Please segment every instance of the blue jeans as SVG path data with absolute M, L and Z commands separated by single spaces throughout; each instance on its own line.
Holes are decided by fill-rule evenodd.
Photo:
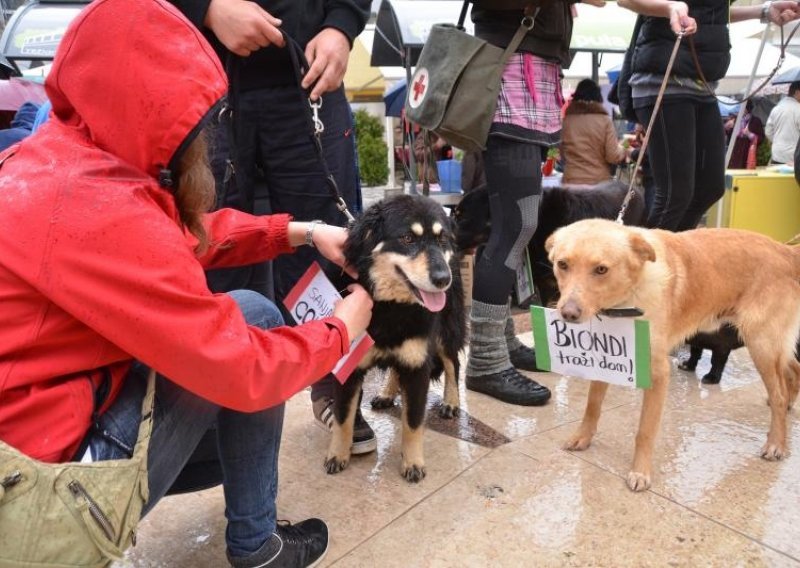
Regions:
M 159 374 L 156 385 L 153 431 L 148 454 L 148 476 L 150 495 L 142 515 L 146 515 L 167 492 L 179 492 L 200 489 L 222 483 L 225 497 L 227 525 L 226 540 L 229 552 L 235 556 L 245 556 L 257 550 L 275 530 L 278 477 L 278 459 L 284 412 L 284 404 L 253 413 L 242 413 L 220 407 L 180 387 Z M 149 367 L 137 362 L 131 369 L 120 394 L 113 404 L 99 419 L 97 426 L 90 432 L 89 443 L 94 461 L 129 458 L 137 437 Z M 283 325 L 281 314 L 273 303 L 256 292 L 244 289 L 228 293 L 238 303 L 247 323 L 265 330 Z

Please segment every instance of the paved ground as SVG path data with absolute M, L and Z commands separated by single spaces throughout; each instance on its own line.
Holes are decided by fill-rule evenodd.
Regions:
M 589 386 L 586 381 L 545 373 L 534 376 L 553 390 L 553 398 L 545 408 L 513 407 L 461 388 L 462 416 L 452 422 L 439 419 L 434 410 L 441 400 L 440 386 L 431 392 L 425 446 L 428 477 L 412 486 L 399 476 L 401 428 L 398 409 L 373 413 L 367 402 L 383 378 L 375 374 L 365 383 L 364 414 L 378 433 L 378 452 L 353 459 L 347 471 L 327 476 L 322 467 L 328 436 L 313 423 L 308 393 L 302 392 L 288 402 L 280 466 L 279 516 L 294 521 L 318 515 L 331 527 L 331 547 L 322 565 L 339 567 L 590 566 L 800 566 L 800 432 L 797 409 L 789 417 L 790 457 L 772 464 L 758 457 L 770 420 L 763 387 L 744 349 L 733 354 L 720 386 L 704 386 L 698 380 L 710 367 L 707 354 L 694 374 L 677 370 L 674 359 L 670 396 L 656 450 L 653 489 L 636 495 L 626 488 L 624 478 L 630 466 L 641 395 L 632 389 L 611 386 L 594 445 L 584 452 L 571 454 L 560 447 L 579 422 Z M 118 566 L 195 568 L 225 566 L 223 498 L 220 489 L 167 498 L 142 522 L 138 544 Z M 514 316 L 521 339 L 531 343 L 528 315 L 522 312 Z M 366 203 L 379 199 L 383 190 L 365 190 Z
M 366 402 L 363 412 L 379 434 L 378 452 L 353 459 L 347 471 L 331 476 L 322 469 L 328 435 L 313 424 L 308 394 L 300 393 L 288 403 L 280 468 L 279 516 L 295 521 L 314 515 L 325 519 L 331 527 L 331 547 L 323 565 L 340 567 L 519 566 L 800 566 L 800 434 L 796 409 L 790 417 L 790 457 L 775 464 L 757 457 L 768 427 L 769 416 L 764 389 L 744 351 L 735 352 L 720 386 L 701 386 L 698 377 L 709 370 L 707 355 L 694 374 L 673 369 L 670 397 L 657 447 L 653 489 L 636 495 L 623 482 L 630 463 L 641 394 L 621 387 L 611 387 L 594 445 L 583 453 L 570 453 L 559 448 L 581 416 L 589 383 L 546 373 L 535 377 L 553 389 L 554 397 L 545 408 L 526 408 L 507 405 L 461 389 L 463 416 L 447 425 L 430 411 L 425 443 L 428 477 L 419 485 L 410 485 L 399 476 L 401 430 L 397 412 L 373 412 Z M 219 488 L 195 494 L 166 498 L 141 525 L 139 544 L 128 556 L 125 566 L 160 567 L 225 566 L 223 500 Z M 380 378 L 374 376 L 365 387 L 375 393 Z M 430 395 L 433 408 L 441 400 L 437 390 Z

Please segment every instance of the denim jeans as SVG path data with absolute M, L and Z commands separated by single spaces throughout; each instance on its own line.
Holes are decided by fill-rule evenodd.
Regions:
M 227 519 L 226 541 L 230 554 L 237 556 L 245 556 L 257 550 L 275 530 L 276 518 L 275 502 L 278 484 L 278 459 L 284 412 L 284 404 L 253 413 L 242 413 L 223 408 L 201 398 L 159 375 L 156 384 L 153 431 L 148 454 L 148 476 L 150 495 L 142 515 L 146 515 L 165 494 L 200 489 L 222 483 L 226 506 L 225 514 Z M 118 397 L 107 411 L 100 416 L 97 426 L 90 432 L 89 443 L 94 461 L 129 458 L 137 437 L 149 367 L 135 362 Z M 228 293 L 238 303 L 247 323 L 263 330 L 283 325 L 283 320 L 276 305 L 258 293 L 246 289 Z

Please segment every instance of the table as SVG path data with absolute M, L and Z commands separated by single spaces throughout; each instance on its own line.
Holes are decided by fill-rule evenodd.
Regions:
M 716 226 L 749 230 L 763 234 L 782 242 L 787 241 L 800 232 L 800 189 L 793 175 L 763 168 L 755 170 L 727 170 L 726 175 L 726 190 L 723 198 L 708 211 L 707 218 L 707 226 Z

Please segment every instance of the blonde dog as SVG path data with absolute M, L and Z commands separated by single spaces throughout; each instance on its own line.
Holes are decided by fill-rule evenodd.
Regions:
M 660 424 L 670 374 L 669 351 L 699 331 L 714 331 L 724 322 L 737 326 L 767 390 L 771 413 L 771 426 L 760 456 L 768 460 L 780 460 L 786 453 L 786 429 L 787 409 L 795 401 L 800 385 L 800 365 L 795 359 L 795 344 L 800 326 L 800 249 L 781 244 L 765 236 L 746 231 L 727 229 L 700 229 L 678 233 L 629 227 L 605 220 L 595 219 L 578 222 L 558 230 L 547 240 L 546 247 L 553 265 L 561 295 L 557 308 L 565 322 L 585 322 L 607 308 L 638 306 L 650 322 L 652 387 L 645 391 L 632 468 L 626 482 L 634 492 L 650 488 L 653 446 Z M 582 425 L 564 447 L 570 450 L 582 450 L 588 447 L 596 431 L 608 383 L 592 381 Z

